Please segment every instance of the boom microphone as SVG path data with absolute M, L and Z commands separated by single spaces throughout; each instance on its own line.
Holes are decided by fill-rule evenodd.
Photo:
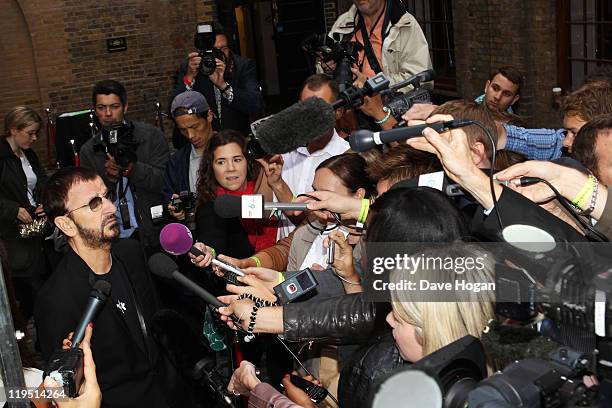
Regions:
M 256 158 L 261 158 L 263 153 L 272 154 L 280 154 L 289 152 L 306 145 L 311 141 L 320 137 L 326 133 L 332 131 L 335 126 L 335 113 L 331 105 L 316 96 L 296 103 L 270 117 L 257 126 L 255 130 L 255 139 L 250 142 L 249 152 L 257 152 Z
M 307 211 L 307 203 L 292 203 L 270 202 L 264 202 L 263 195 L 249 195 L 237 196 L 226 194 L 216 197 L 214 204 L 214 210 L 217 215 L 222 218 L 248 218 L 263 219 L 263 211 L 277 210 L 286 211 Z
M 84 338 L 85 330 L 90 323 L 94 322 L 97 316 L 104 306 L 111 290 L 111 285 L 108 281 L 102 280 L 98 280 L 94 285 L 92 291 L 90 292 L 89 299 L 82 316 L 74 331 L 71 348 L 76 349 Z
M 227 305 L 219 300 L 209 292 L 205 290 L 184 275 L 178 271 L 178 267 L 176 263 L 166 255 L 162 253 L 156 253 L 149 258 L 148 263 L 149 268 L 153 274 L 165 278 L 175 280 L 190 290 L 216 309 L 227 306 Z
M 469 120 L 456 119 L 451 121 L 441 122 L 398 128 L 377 132 L 373 132 L 369 130 L 363 129 L 352 132 L 349 138 L 349 142 L 351 149 L 357 152 L 363 152 L 374 148 L 375 146 L 403 140 L 410 138 L 422 136 L 423 129 L 431 128 L 440 133 L 449 130 L 473 124 L 473 121 Z

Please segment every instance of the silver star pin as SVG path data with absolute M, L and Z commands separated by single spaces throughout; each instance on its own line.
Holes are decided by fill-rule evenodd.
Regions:
M 118 300 L 116 306 L 122 313 L 123 314 L 125 314 L 126 310 L 126 308 L 125 303 Z

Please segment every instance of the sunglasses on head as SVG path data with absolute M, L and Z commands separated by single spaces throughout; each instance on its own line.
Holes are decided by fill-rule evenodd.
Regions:
M 101 207 L 103 202 L 103 198 L 104 198 L 112 202 L 114 202 L 116 198 L 116 194 L 114 190 L 109 190 L 102 196 L 96 196 L 90 199 L 90 201 L 86 204 L 76 208 L 67 212 L 66 215 L 68 215 L 73 212 L 86 207 L 89 207 L 92 212 L 97 212 Z

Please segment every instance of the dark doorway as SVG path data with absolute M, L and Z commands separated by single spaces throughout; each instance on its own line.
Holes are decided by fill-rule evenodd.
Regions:
M 300 42 L 311 33 L 325 33 L 325 25 L 322 0 L 286 0 L 277 2 L 277 11 L 278 21 L 275 28 L 275 41 L 277 52 L 277 58 L 281 96 L 295 100 L 300 86 L 304 79 L 310 74 L 305 56 L 299 46 Z
M 233 0 L 217 0 L 217 8 L 219 19 L 228 31 L 233 33 L 234 51 L 255 60 L 257 64 L 259 77 L 267 104 L 267 113 L 273 113 L 296 101 L 299 88 L 304 79 L 310 74 L 306 58 L 299 46 L 301 40 L 310 34 L 326 32 L 325 26 L 323 0 L 261 0 L 257 1 Z

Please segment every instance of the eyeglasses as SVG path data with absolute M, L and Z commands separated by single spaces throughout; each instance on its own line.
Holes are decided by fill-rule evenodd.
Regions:
M 88 206 L 92 212 L 97 212 L 102 207 L 103 199 L 104 198 L 112 202 L 114 202 L 116 198 L 116 194 L 114 190 L 109 190 L 102 196 L 96 196 L 92 198 L 87 204 L 81 206 L 67 212 L 66 215 L 68 215 L 73 212 Z

